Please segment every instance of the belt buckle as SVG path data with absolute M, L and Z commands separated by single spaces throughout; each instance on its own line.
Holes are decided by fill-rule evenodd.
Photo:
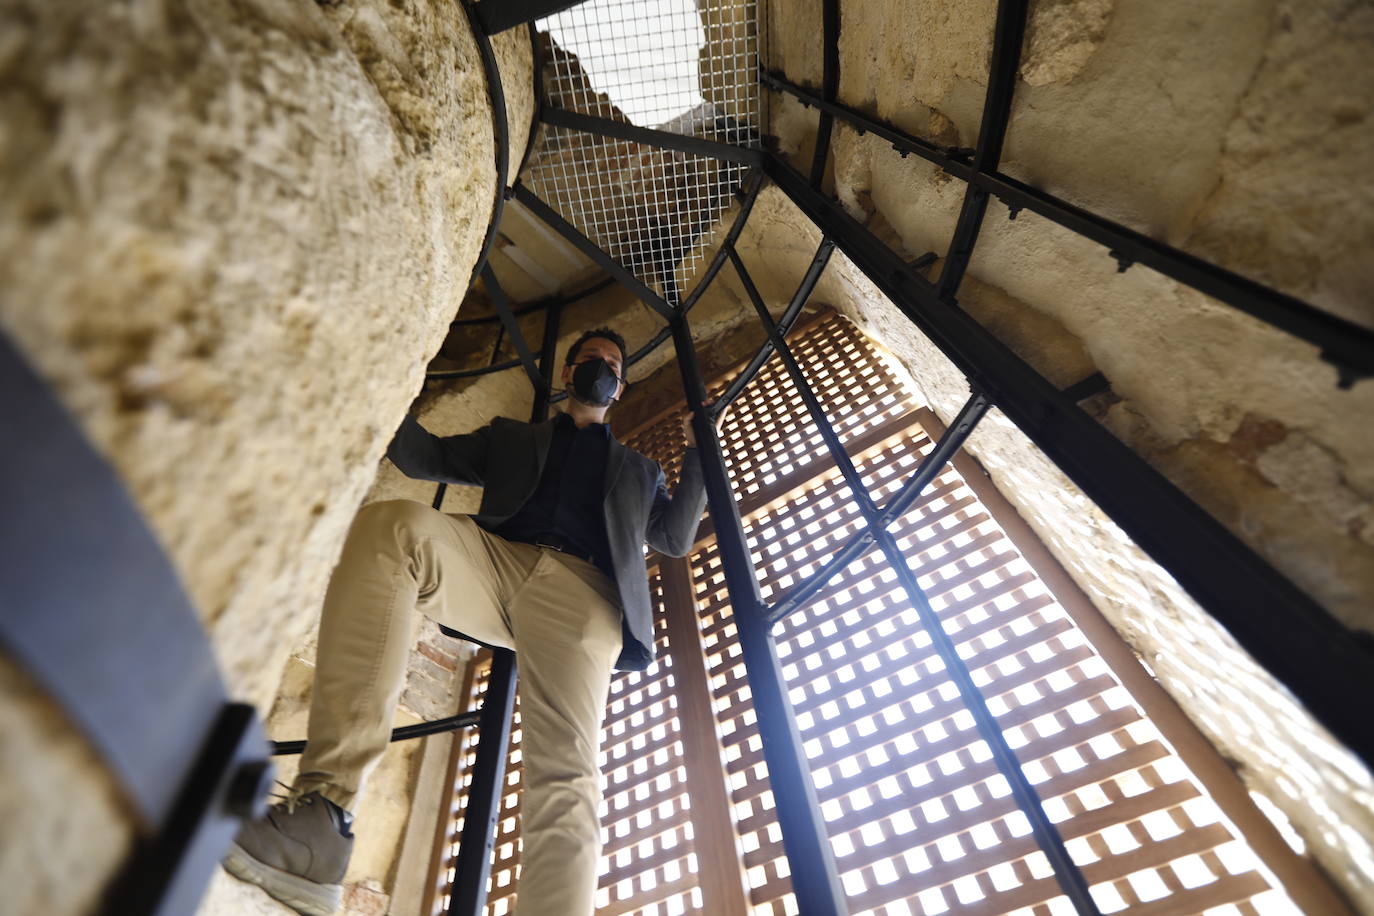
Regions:
M 535 545 L 537 547 L 553 549 L 559 552 L 566 552 L 565 548 L 559 545 L 548 543 L 538 540 L 536 540 Z

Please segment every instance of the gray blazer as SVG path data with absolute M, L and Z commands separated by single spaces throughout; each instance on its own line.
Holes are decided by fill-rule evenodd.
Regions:
M 654 659 L 652 614 L 643 548 L 645 544 L 668 556 L 679 557 L 688 554 L 707 501 L 696 449 L 687 450 L 675 495 L 669 495 L 660 465 L 611 438 L 603 489 L 605 526 L 622 607 L 623 647 L 615 667 L 630 670 L 644 670 Z M 395 465 L 409 477 L 484 487 L 479 510 L 472 518 L 488 530 L 511 518 L 536 490 L 553 435 L 553 419 L 535 425 L 501 417 L 471 433 L 441 438 L 430 433 L 408 415 L 386 452 Z

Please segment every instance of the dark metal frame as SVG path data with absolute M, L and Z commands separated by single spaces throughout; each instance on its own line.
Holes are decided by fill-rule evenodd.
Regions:
M 1 646 L 64 712 L 67 720 L 105 764 L 134 818 L 135 845 L 105 893 L 103 912 L 138 915 L 191 913 L 242 819 L 261 809 L 272 777 L 265 739 L 254 708 L 229 701 L 206 635 L 174 569 L 114 471 L 92 447 L 53 394 L 4 335 L 0 338 L 0 440 L 16 446 L 0 450 L 0 503 L 5 509 L 0 531 Z
M 762 159 L 767 174 L 822 231 L 821 246 L 781 319 L 775 323 L 734 248 L 760 184 L 755 174 L 745 205 L 706 272 L 684 304 L 674 290 L 658 295 L 519 183 L 513 195 L 663 317 L 667 325 L 640 355 L 672 335 L 698 442 L 718 542 L 754 701 L 797 898 L 806 916 L 845 913 L 846 907 L 774 647 L 773 627 L 808 602 L 835 573 L 873 547 L 882 549 L 926 626 L 1066 893 L 1080 914 L 1099 912 L 1078 870 L 887 529 L 918 497 L 994 404 L 1012 420 L 1268 669 L 1306 702 L 1312 714 L 1366 761 L 1374 759 L 1374 742 L 1362 711 L 1348 699 L 1374 691 L 1369 655 L 1329 615 L 1075 405 L 1110 386 L 1099 372 L 1060 392 L 957 307 L 957 296 L 992 196 L 1009 204 L 1012 219 L 1024 207 L 1107 246 L 1121 271 L 1138 261 L 1308 342 L 1338 368 L 1342 386 L 1374 373 L 1374 333 L 1018 182 L 997 170 L 1009 120 L 1027 13 L 1027 0 L 999 1 L 991 67 L 977 148 L 944 149 L 837 103 L 839 0 L 826 0 L 822 7 L 824 51 L 821 95 L 799 88 L 776 74 L 760 73 L 761 83 L 818 108 L 820 119 L 809 179 L 774 155 L 615 122 L 559 110 L 545 110 L 540 119 L 547 124 L 750 165 Z M 929 456 L 885 508 L 874 505 L 784 340 L 836 246 L 967 375 L 974 393 Z M 762 601 L 713 422 L 775 352 L 783 359 L 865 517 L 866 529 L 836 552 L 822 568 L 770 607 Z M 906 263 L 820 191 L 830 148 L 830 127 L 836 119 L 885 137 L 903 157 L 914 152 L 967 183 L 965 197 L 937 284 L 919 272 L 934 256 Z M 729 259 L 770 338 L 718 401 L 709 405 L 686 315 Z
M 487 22 L 496 8 L 508 8 L 504 3 L 475 3 L 470 0 L 462 0 L 462 5 L 477 44 L 491 103 L 496 164 L 496 185 L 491 219 L 469 281 L 469 287 L 484 270 L 500 226 L 506 200 L 509 166 L 509 130 L 502 79 L 490 36 L 495 32 L 488 29 Z
M 1374 331 L 1330 313 L 1151 238 L 997 171 L 995 166 L 983 168 L 968 161 L 969 150 L 943 147 L 909 134 L 892 125 L 815 94 L 771 72 L 761 72 L 760 79 L 765 86 L 794 97 L 828 116 L 844 121 L 861 133 L 871 133 L 887 141 L 903 157 L 914 154 L 1006 203 L 1012 220 L 1023 210 L 1029 210 L 1106 247 L 1119 272 L 1139 263 L 1318 347 L 1322 358 L 1336 366 L 1342 387 L 1349 387 L 1354 381 L 1374 375 Z
M 708 157 L 755 167 L 763 166 L 766 154 L 760 149 L 721 142 L 694 136 L 641 127 L 630 123 L 585 114 L 561 108 L 546 107 L 541 114 L 542 123 L 555 127 L 579 131 L 602 137 L 623 140 L 653 146 L 660 149 Z

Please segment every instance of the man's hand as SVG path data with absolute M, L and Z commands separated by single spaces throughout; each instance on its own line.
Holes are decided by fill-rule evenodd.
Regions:
M 687 443 L 687 448 L 693 448 L 697 447 L 697 442 L 695 432 L 692 425 L 692 421 L 695 414 L 690 412 L 684 416 L 682 422 L 682 430 Z M 718 435 L 723 421 L 725 410 L 715 418 L 715 429 Z M 713 403 L 704 406 L 709 410 Z

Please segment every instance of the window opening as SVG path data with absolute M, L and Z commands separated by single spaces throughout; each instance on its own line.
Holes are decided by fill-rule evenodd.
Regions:
M 1275 914 L 1300 912 L 1242 833 L 1155 724 L 1154 699 L 1131 694 L 1084 630 L 1053 594 L 959 470 L 948 465 L 893 531 L 1089 884 L 1102 912 Z M 850 565 L 778 629 L 778 651 L 850 909 L 853 914 L 1056 914 L 1070 911 L 1018 808 L 882 555 L 873 552 Z M 719 554 L 707 521 L 691 559 L 691 607 L 665 606 L 663 559 L 650 558 L 660 660 L 647 672 L 620 672 L 613 680 L 603 735 L 603 856 L 597 913 L 706 914 L 702 886 L 720 877 L 703 873 L 691 784 L 706 775 L 724 781 L 742 881 L 754 914 L 798 913 Z M 821 563 L 863 524 L 783 368 L 774 362 L 757 375 L 728 417 L 722 437 L 762 592 L 772 600 Z M 793 346 L 876 500 L 889 499 L 932 446 L 937 426 L 852 324 L 830 313 L 797 333 Z M 516 721 L 498 831 L 487 913 L 509 913 L 518 875 L 519 730 Z M 691 704 L 707 704 L 714 720 L 722 774 L 691 773 L 684 764 L 682 719 Z M 629 445 L 660 460 L 675 481 L 683 446 L 677 413 L 627 437 Z M 684 692 L 674 666 L 690 650 L 704 660 L 709 696 Z M 693 614 L 699 635 L 696 645 L 669 645 L 667 613 Z M 465 777 L 447 833 L 449 846 L 461 830 Z
M 952 467 L 893 531 L 1060 829 L 1103 911 L 1200 912 L 1230 905 L 1240 912 L 1297 912 L 1084 636 Z M 880 554 L 871 554 L 846 568 L 807 608 L 778 627 L 779 650 L 851 912 L 1058 913 L 1067 904 L 948 678 Z M 715 545 L 708 543 L 692 558 L 701 623 L 742 845 L 756 912 L 796 913 L 748 688 Z M 755 505 L 741 492 L 747 532 L 761 589 L 772 598 L 855 533 L 860 522 L 837 471 L 829 470 L 781 499 Z M 853 390 L 856 371 L 866 379 L 865 398 L 851 399 L 830 414 L 837 428 L 862 427 L 863 416 L 900 417 L 917 407 L 851 326 L 833 317 L 803 336 L 794 348 L 823 401 Z M 787 374 L 775 364 L 765 369 L 734 409 L 723 436 L 734 481 L 817 451 L 820 436 L 805 424 Z M 933 442 L 918 424 L 855 462 L 876 498 L 888 497 Z M 801 427 L 800 443 L 780 434 Z

